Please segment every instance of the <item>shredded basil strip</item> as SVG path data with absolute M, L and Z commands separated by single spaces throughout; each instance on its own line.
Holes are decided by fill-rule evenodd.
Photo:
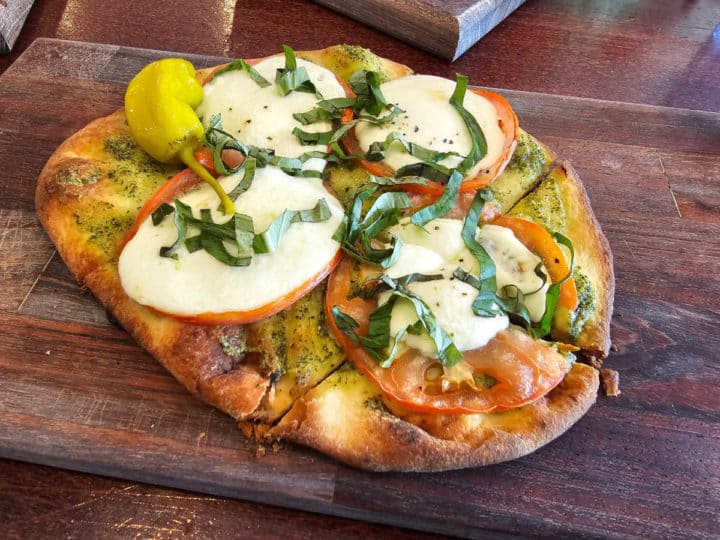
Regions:
M 463 175 L 456 170 L 454 170 L 451 175 L 447 185 L 439 199 L 434 203 L 419 210 L 412 215 L 411 222 L 417 225 L 422 226 L 435 219 L 444 216 L 452 209 L 458 198 L 460 185 L 463 179 Z
M 407 177 L 419 177 L 434 181 L 443 184 L 447 183 L 451 174 L 451 170 L 444 166 L 438 163 L 423 163 L 419 162 L 404 166 L 396 171 L 396 177 L 403 179 Z
M 565 246 L 570 251 L 571 257 L 569 273 L 564 278 L 550 286 L 546 294 L 545 311 L 541 320 L 537 327 L 533 326 L 529 330 L 532 336 L 536 338 L 545 336 L 550 333 L 552 322 L 559 298 L 561 286 L 568 280 L 572 278 L 575 264 L 575 255 L 574 248 L 571 241 L 561 233 L 555 232 L 552 235 L 555 241 Z
M 369 186 L 358 192 L 349 211 L 348 215 L 333 236 L 342 246 L 343 251 L 356 260 L 387 268 L 393 264 L 397 259 L 402 242 L 393 235 L 389 235 L 389 248 L 378 248 L 373 245 L 373 239 L 387 228 L 398 223 L 405 210 L 411 207 L 411 201 L 404 192 L 385 192 L 378 196 L 363 218 L 362 215 L 363 204 L 377 191 L 377 186 Z
M 356 102 L 356 98 L 342 98 L 342 97 L 319 101 L 313 109 L 302 113 L 294 113 L 293 117 L 303 125 L 308 125 L 319 121 L 323 121 L 340 119 L 343 115 L 344 109 L 350 107 L 354 107 Z
M 176 240 L 171 246 L 165 247 L 161 247 L 159 254 L 163 257 L 167 257 L 177 259 L 177 252 L 178 250 L 185 240 L 187 233 L 187 222 L 188 218 L 192 218 L 192 212 L 191 208 L 180 201 L 176 199 L 173 220 L 176 228 L 178 232 L 178 236 Z
M 373 116 L 379 115 L 384 109 L 388 108 L 388 104 L 380 89 L 381 80 L 379 75 L 376 71 L 358 70 L 353 73 L 349 80 L 349 85 L 357 96 L 355 110 L 357 114 L 363 109 Z
M 371 123 L 375 125 L 383 125 L 392 122 L 397 116 L 405 111 L 398 106 L 392 105 L 389 113 L 381 117 L 364 114 L 358 114 L 357 119 Z
M 451 367 L 459 362 L 462 358 L 462 354 L 454 344 L 451 338 L 439 324 L 431 310 L 422 299 L 397 281 L 384 275 L 382 280 L 391 287 L 392 291 L 388 303 L 395 302 L 394 298 L 407 300 L 412 305 L 420 325 L 434 343 L 437 352 L 438 358 L 443 366 Z M 388 367 L 392 359 L 387 358 L 383 367 Z M 388 317 L 387 322 L 389 336 L 389 328 L 390 320 Z M 382 348 L 387 348 L 389 341 Z
M 174 212 L 174 207 L 167 203 L 162 203 L 151 215 L 153 225 L 156 226 L 168 215 Z
M 261 87 L 266 87 L 272 84 L 261 75 L 260 75 L 258 71 L 241 59 L 234 61 L 214 72 L 208 80 L 207 83 L 226 72 L 241 70 L 248 74 L 253 81 Z
M 382 292 L 390 290 L 394 288 L 398 285 L 405 287 L 411 283 L 416 282 L 423 282 L 434 281 L 443 279 L 443 274 L 430 274 L 412 273 L 392 279 L 387 276 L 383 274 L 367 279 L 355 294 L 350 296 L 349 298 L 359 297 L 363 299 L 370 299 Z
M 427 163 L 437 164 L 446 158 L 452 156 L 460 156 L 457 152 L 452 151 L 442 152 L 432 150 L 415 143 L 409 141 L 399 132 L 394 131 L 389 133 L 384 141 L 377 141 L 371 144 L 368 150 L 366 158 L 369 161 L 380 161 L 384 159 L 387 149 L 395 142 L 400 143 L 407 153 Z M 449 169 L 444 168 L 444 171 L 449 172 Z
M 470 152 L 457 167 L 463 172 L 467 172 L 470 169 L 487 154 L 487 142 L 483 132 L 474 116 L 463 107 L 464 97 L 467 89 L 468 81 L 467 77 L 458 73 L 456 76 L 456 86 L 449 102 L 456 110 L 461 117 L 469 132 L 472 144 Z
M 425 185 L 429 182 L 427 178 L 418 176 L 416 177 L 409 177 L 397 178 L 382 176 L 370 175 L 369 182 L 380 186 L 393 186 L 411 184 Z
M 375 124 L 379 124 L 384 123 L 385 119 L 391 116 L 395 117 L 395 110 L 392 114 L 380 119 L 366 116 L 361 116 L 341 125 L 337 129 L 324 132 L 308 132 L 297 127 L 293 128 L 292 133 L 299 139 L 302 144 L 309 145 L 321 144 L 326 145 L 330 145 L 332 150 L 337 156 L 345 159 L 349 159 L 355 157 L 373 160 L 369 159 L 367 155 L 347 156 L 336 143 L 359 122 L 362 120 Z M 313 113 L 314 109 L 305 113 L 299 113 L 302 115 Z M 398 109 L 399 113 L 403 111 Z
M 477 284 L 472 286 L 478 289 L 478 294 L 472 305 L 473 312 L 477 315 L 483 317 L 493 317 L 503 314 L 497 300 L 496 268 L 493 260 L 476 238 L 476 232 L 484 204 L 492 199 L 492 194 L 487 190 L 478 190 L 476 194 L 463 224 L 461 236 L 466 246 L 478 262 L 480 267 L 479 275 L 477 277 Z
M 359 343 L 360 338 L 355 331 L 355 328 L 359 327 L 359 323 L 353 318 L 340 310 L 336 304 L 330 309 L 335 323 L 338 328 L 355 343 Z
M 253 249 L 255 253 L 266 253 L 274 251 L 277 247 L 280 241 L 292 224 L 301 222 L 306 223 L 315 223 L 326 221 L 332 216 L 328 205 L 325 199 L 322 197 L 312 209 L 302 210 L 286 210 L 272 221 L 268 227 L 263 233 L 256 235 L 253 244 Z
M 308 152 L 296 158 L 276 156 L 273 150 L 244 144 L 222 129 L 221 118 L 218 114 L 212 116 L 209 125 L 204 134 L 204 143 L 211 151 L 213 155 L 214 166 L 219 173 L 225 175 L 235 174 L 243 165 L 243 163 L 233 168 L 227 166 L 222 159 L 222 152 L 227 149 L 236 150 L 242 153 L 246 159 L 251 157 L 256 159 L 256 167 L 264 167 L 268 165 L 277 166 L 291 176 L 322 178 L 322 172 L 302 169 L 303 164 L 309 159 L 317 157 L 327 159 L 331 157 L 325 152 Z
M 313 208 L 302 210 L 286 210 L 271 222 L 268 228 L 260 234 L 255 234 L 251 216 L 236 213 L 228 220 L 222 223 L 214 223 L 209 209 L 203 209 L 199 219 L 193 216 L 191 208 L 177 199 L 175 200 L 174 223 L 178 232 L 178 237 L 174 245 L 160 248 L 160 256 L 177 259 L 177 251 L 183 243 L 190 253 L 203 249 L 222 263 L 232 266 L 249 266 L 253 254 L 271 252 L 275 250 L 291 225 L 299 222 L 316 223 L 328 220 L 331 216 L 331 211 L 325 199 L 321 197 Z M 187 238 L 188 226 L 198 227 L 199 235 Z M 235 253 L 231 253 L 227 248 L 225 242 L 229 242 Z
M 232 200 L 236 200 L 239 196 L 250 188 L 255 174 L 257 162 L 256 158 L 252 157 L 248 157 L 244 161 L 242 165 L 244 169 L 243 177 L 239 183 L 228 193 L 228 197 Z
M 294 51 L 290 46 L 283 45 L 285 57 L 285 67 L 277 69 L 275 82 L 283 97 L 293 91 L 305 92 L 315 94 L 318 99 L 322 99 L 322 96 L 316 88 L 314 84 L 310 79 L 306 68 L 302 66 L 298 67 Z

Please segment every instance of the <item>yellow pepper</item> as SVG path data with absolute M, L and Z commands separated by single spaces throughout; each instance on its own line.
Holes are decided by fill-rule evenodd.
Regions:
M 150 156 L 163 163 L 183 162 L 214 189 L 221 200 L 226 214 L 234 213 L 233 203 L 218 182 L 194 157 L 194 151 L 201 145 L 204 129 L 194 109 L 202 102 L 203 90 L 197 79 L 193 65 L 184 59 L 168 58 L 151 63 L 141 70 L 132 80 L 128 86 L 125 96 L 125 111 L 130 131 L 135 140 Z

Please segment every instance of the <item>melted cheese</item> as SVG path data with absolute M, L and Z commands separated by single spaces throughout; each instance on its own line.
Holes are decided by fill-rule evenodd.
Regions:
M 361 121 L 355 128 L 356 136 L 361 147 L 366 153 L 373 142 L 382 141 L 393 131 L 401 133 L 407 140 L 437 151 L 454 151 L 465 157 L 473 146 L 468 130 L 459 114 L 449 102 L 456 84 L 448 79 L 426 75 L 412 75 L 384 83 L 381 90 L 388 103 L 396 104 L 405 111 L 388 123 L 380 126 Z M 503 152 L 505 137 L 498 123 L 499 119 L 494 105 L 487 99 L 467 90 L 464 100 L 464 106 L 477 120 L 486 138 L 488 150 L 487 154 L 466 176 L 471 177 L 498 160 Z M 395 143 L 386 151 L 385 163 L 395 169 L 421 161 L 407 153 L 400 144 Z M 451 156 L 440 162 L 449 167 L 456 167 L 463 157 Z
M 248 267 L 232 267 L 219 262 L 202 249 L 190 254 L 184 246 L 180 248 L 177 260 L 158 256 L 161 247 L 172 245 L 178 235 L 172 219 L 168 216 L 156 227 L 148 218 L 122 252 L 118 264 L 122 286 L 132 299 L 161 311 L 182 316 L 252 310 L 271 303 L 294 290 L 323 271 L 337 254 L 340 245 L 331 238 L 343 218 L 343 211 L 337 200 L 324 188 L 319 180 L 292 177 L 275 167 L 257 168 L 252 186 L 235 201 L 236 212 L 252 216 L 256 233 L 264 231 L 274 218 L 287 209 L 298 210 L 311 208 L 323 197 L 331 209 L 331 219 L 317 223 L 296 223 L 291 225 L 274 252 L 254 255 Z M 207 185 L 203 184 L 179 199 L 191 207 L 197 218 L 201 208 L 211 208 L 215 223 L 229 219 L 217 210 L 218 198 Z M 219 181 L 228 192 L 242 179 L 243 170 L 234 175 L 223 178 Z M 191 226 L 187 236 L 192 236 L 196 233 Z
M 273 149 L 279 157 L 298 157 L 303 153 L 316 150 L 325 151 L 326 147 L 322 145 L 303 145 L 291 132 L 296 127 L 308 132 L 323 132 L 332 129 L 331 121 L 321 121 L 305 126 L 292 117 L 294 113 L 306 112 L 316 106 L 318 98 L 312 93 L 294 91 L 283 97 L 274 82 L 277 68 L 284 68 L 284 55 L 278 55 L 266 59 L 253 66 L 271 85 L 262 88 L 242 70 L 225 72 L 204 85 L 204 100 L 197 110 L 206 128 L 214 114 L 221 114 L 223 130 L 247 145 Z M 332 72 L 320 66 L 297 58 L 297 67 L 305 67 L 311 80 L 324 99 L 344 97 L 345 91 Z M 324 161 L 315 158 L 307 161 L 304 168 L 320 170 L 324 167 Z
M 431 221 L 423 229 L 408 221 L 390 228 L 389 232 L 399 237 L 403 242 L 397 262 L 386 271 L 389 276 L 395 278 L 415 272 L 428 275 L 441 274 L 443 279 L 408 284 L 408 289 L 419 296 L 432 311 L 439 324 L 451 337 L 459 350 L 464 351 L 481 347 L 510 324 L 505 315 L 489 318 L 476 316 L 472 311 L 472 303 L 477 295 L 477 289 L 451 276 L 458 266 L 476 275 L 479 270 L 478 262 L 464 244 L 461 235 L 462 221 L 442 218 Z M 510 284 L 517 286 L 526 295 L 524 300 L 533 321 L 540 320 L 544 312 L 545 295 L 548 287 L 533 271 L 541 261 L 516 238 L 510 229 L 493 225 L 485 225 L 477 231 L 476 238 L 495 262 L 498 294 L 502 294 L 503 287 Z M 390 332 L 393 336 L 418 320 L 410 301 L 402 299 L 396 302 L 391 315 Z M 430 357 L 436 356 L 437 352 L 431 339 L 423 333 L 408 334 L 403 337 L 405 344 Z M 388 302 L 390 292 L 379 295 L 379 304 Z

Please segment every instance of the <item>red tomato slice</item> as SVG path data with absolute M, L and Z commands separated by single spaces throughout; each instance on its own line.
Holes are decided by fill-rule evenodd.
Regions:
M 531 251 L 537 254 L 542 260 L 553 283 L 560 281 L 568 275 L 570 270 L 566 263 L 563 252 L 550 234 L 541 226 L 533 222 L 520 218 L 508 216 L 498 216 L 490 223 L 511 229 L 516 237 Z M 577 307 L 578 303 L 577 291 L 574 279 L 570 278 L 561 285 L 558 305 L 572 311 Z
M 122 238 L 118 247 L 118 252 L 122 251 L 126 244 L 134 237 L 142 223 L 151 216 L 156 209 L 163 204 L 172 202 L 181 194 L 198 184 L 202 183 L 202 179 L 188 168 L 181 171 L 162 185 L 142 207 L 132 226 Z
M 376 302 L 356 298 L 348 300 L 355 261 L 346 258 L 330 276 L 326 297 L 326 308 L 331 329 L 349 358 L 382 389 L 387 396 L 408 409 L 427 413 L 452 414 L 497 412 L 522 406 L 543 396 L 562 381 L 571 366 L 566 358 L 554 348 L 537 342 L 520 329 L 510 328 L 496 335 L 486 346 L 464 353 L 464 359 L 474 376 L 490 376 L 497 381 L 491 388 L 463 383 L 444 391 L 437 378 L 433 379 L 432 372 L 442 368 L 437 360 L 425 357 L 415 350 L 409 350 L 394 361 L 390 368 L 382 368 L 372 356 L 346 336 L 335 324 L 330 310 L 335 306 L 359 322 L 359 335 L 367 335 L 368 316 L 377 307 Z
M 471 89 L 472 92 L 488 100 L 494 105 L 498 115 L 498 123 L 505 137 L 502 153 L 495 162 L 488 167 L 480 171 L 472 178 L 465 179 L 460 186 L 460 192 L 466 192 L 476 190 L 489 185 L 504 169 L 510 160 L 516 146 L 518 125 L 518 120 L 508 101 L 500 94 L 485 89 Z M 420 184 L 407 184 L 400 186 L 405 190 L 413 192 L 440 195 L 444 190 L 446 186 L 433 180 L 424 185 Z M 373 175 L 395 177 L 395 170 L 383 162 L 372 162 L 365 160 L 357 159 L 358 163 Z M 360 154 L 364 153 L 360 146 L 353 127 L 342 140 L 345 151 L 351 154 Z

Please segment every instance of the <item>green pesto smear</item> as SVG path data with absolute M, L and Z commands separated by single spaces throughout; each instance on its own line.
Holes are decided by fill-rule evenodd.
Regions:
M 339 346 L 331 334 L 323 307 L 325 288 L 323 284 L 284 311 L 250 325 L 247 334 L 227 331 L 219 335 L 219 343 L 226 355 L 234 359 L 251 352 L 256 356 L 259 369 L 266 374 L 274 374 L 293 377 L 300 386 L 316 381 L 343 361 L 344 356 Z
M 567 226 L 567 217 L 559 186 L 555 178 L 551 175 L 546 178 L 531 192 L 514 206 L 510 212 L 510 215 L 530 220 L 541 225 L 550 231 L 559 232 L 565 231 Z
M 120 194 L 128 198 L 141 207 L 164 182 L 180 170 L 179 166 L 163 164 L 155 160 L 137 146 L 133 139 L 129 135 L 108 138 L 104 142 L 104 150 L 114 161 L 114 167 L 108 171 L 107 178 Z
M 60 174 L 60 181 L 68 185 L 79 185 L 96 184 L 101 185 L 104 195 L 102 200 L 88 200 L 75 214 L 75 222 L 81 230 L 88 234 L 88 240 L 97 247 L 112 261 L 117 257 L 116 249 L 118 239 L 130 228 L 142 206 L 160 186 L 177 172 L 178 167 L 164 165 L 154 160 L 138 147 L 130 136 L 122 135 L 107 138 L 102 145 L 107 158 L 104 174 L 97 168 L 72 173 Z
M 528 191 L 544 176 L 551 163 L 551 158 L 532 136 L 520 130 L 516 147 L 512 157 L 502 174 L 491 183 L 489 187 L 502 212 L 506 212 Z
M 314 61 L 337 74 L 339 77 L 347 81 L 354 72 L 358 70 L 376 71 L 380 76 L 382 82 L 385 82 L 388 78 L 380 58 L 367 49 L 358 46 L 346 45 L 335 46 L 330 54 L 317 59 L 313 58 Z M 301 52 L 298 56 L 302 58 Z
M 117 257 L 116 249 L 118 237 L 131 227 L 137 213 L 133 210 L 117 208 L 108 202 L 102 201 L 93 201 L 86 204 L 75 213 L 75 221 L 78 227 L 88 234 L 88 240 L 102 251 L 111 261 Z
M 97 168 L 92 168 L 87 171 L 64 169 L 58 172 L 57 182 L 64 186 L 80 186 L 94 184 L 99 180 L 102 174 Z
M 578 306 L 574 312 L 570 314 L 570 323 L 569 332 L 573 340 L 577 340 L 585 325 L 595 312 L 597 305 L 597 298 L 595 290 L 587 275 L 578 267 L 575 267 L 573 274 L 578 294 Z
M 355 165 L 350 165 L 347 167 L 330 167 L 327 182 L 334 193 L 345 210 L 351 207 L 354 199 L 360 189 L 367 186 L 369 181 L 369 174 L 363 167 Z

